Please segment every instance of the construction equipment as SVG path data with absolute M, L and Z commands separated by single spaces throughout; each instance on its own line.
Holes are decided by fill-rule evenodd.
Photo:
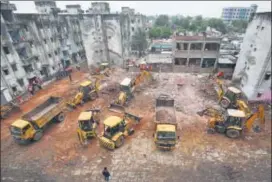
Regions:
M 147 71 L 141 71 L 134 79 L 126 78 L 120 83 L 120 92 L 117 99 L 110 104 L 109 109 L 109 110 L 120 113 L 123 113 L 125 109 L 124 106 L 126 106 L 128 103 L 133 97 L 133 93 L 135 89 L 135 87 L 145 80 L 151 77 L 150 73 Z
M 100 116 L 100 109 L 90 109 L 83 112 L 81 112 L 78 118 L 78 125 L 77 132 L 80 143 L 85 146 L 88 144 L 88 139 L 92 138 L 97 136 L 96 131 L 97 125 L 99 124 Z
M 124 140 L 126 136 L 134 134 L 134 130 L 133 126 L 138 124 L 142 118 L 129 113 L 125 112 L 123 118 L 116 116 L 111 116 L 105 119 L 103 123 L 104 125 L 104 129 L 102 134 L 103 135 L 99 137 L 100 144 L 105 147 L 111 150 L 121 147 L 124 143 Z
M 155 144 L 157 148 L 162 149 L 170 150 L 175 148 L 176 143 L 177 145 L 177 139 L 180 137 L 177 137 L 177 131 L 176 133 L 177 127 L 176 116 L 174 104 L 174 99 L 169 96 L 169 95 L 162 94 L 156 98 L 156 102 L 155 113 L 156 111 L 155 119 L 154 121 L 156 125 L 155 134 L 153 135 Z
M 18 144 L 26 144 L 30 142 L 31 141 L 37 141 L 41 139 L 43 135 L 43 132 L 47 125 L 52 121 L 60 122 L 65 120 L 65 116 L 63 111 L 65 107 L 65 101 L 58 97 L 50 97 L 50 98 L 26 114 L 24 115 L 19 119 L 18 119 L 11 124 L 10 129 L 11 135 Z
M 253 114 L 247 117 L 246 113 L 244 111 L 235 109 L 227 109 L 226 111 L 222 116 L 219 112 L 218 115 L 220 117 L 213 117 L 209 119 L 208 124 L 208 133 L 215 133 L 215 131 L 221 133 L 225 133 L 227 137 L 232 138 L 236 138 L 240 137 L 242 131 L 246 130 L 250 130 L 252 129 L 256 132 L 260 131 L 260 126 L 263 126 L 265 122 L 264 111 L 264 107 L 263 105 L 259 105 L 258 110 Z M 253 128 L 253 124 L 256 119 L 259 119 L 260 124 Z
M 76 108 L 76 106 L 80 104 L 84 104 L 84 102 L 88 102 L 87 101 L 96 99 L 98 96 L 99 87 L 99 82 L 97 81 L 96 80 L 94 86 L 91 81 L 87 80 L 89 81 L 85 81 L 80 84 L 79 90 L 78 92 L 73 99 L 67 102 L 67 105 L 71 108 Z
M 223 84 L 222 80 L 218 79 L 216 79 L 216 82 L 218 86 L 216 89 L 218 95 L 218 99 L 221 106 L 226 109 L 227 108 L 233 108 L 237 107 L 237 101 L 240 100 L 241 103 L 242 101 L 240 99 L 242 95 L 242 91 L 237 88 L 233 87 L 228 87 L 226 93 L 223 88 Z

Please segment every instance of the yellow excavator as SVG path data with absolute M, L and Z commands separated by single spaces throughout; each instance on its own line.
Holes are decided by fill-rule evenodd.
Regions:
M 128 104 L 129 101 L 133 98 L 133 94 L 136 86 L 138 85 L 146 79 L 150 79 L 151 77 L 151 76 L 150 72 L 146 71 L 141 71 L 134 79 L 126 78 L 120 83 L 120 92 L 117 99 L 112 102 L 109 107 L 109 110 L 120 113 L 123 113 L 125 109 L 124 106 Z
M 98 92 L 100 88 L 99 80 L 96 80 L 94 86 L 91 81 L 88 80 L 81 83 L 79 89 L 77 93 L 74 97 L 74 98 L 67 102 L 67 105 L 71 108 L 75 108 L 79 105 L 81 104 L 81 105 L 90 100 L 93 100 L 97 98 L 98 96 Z
M 264 126 L 265 122 L 264 111 L 264 107 L 263 105 L 259 105 L 257 111 L 252 114 L 249 111 L 248 113 L 242 110 L 236 109 L 227 109 L 224 113 L 218 112 L 217 113 L 215 109 L 211 113 L 212 117 L 209 119 L 208 124 L 208 133 L 213 133 L 217 132 L 220 133 L 224 133 L 227 137 L 232 138 L 236 138 L 240 137 L 242 132 L 245 130 L 249 130 L 253 129 L 255 132 L 259 132 L 261 127 Z M 257 118 L 258 119 L 260 124 L 253 127 L 254 122 Z
M 90 109 L 83 112 L 81 112 L 78 118 L 78 124 L 77 133 L 80 143 L 84 146 L 86 146 L 88 143 L 88 139 L 93 138 L 97 136 L 96 131 L 97 125 L 99 124 L 100 116 L 100 109 Z
M 132 135 L 134 133 L 134 129 L 133 126 L 138 124 L 142 118 L 129 113 L 125 112 L 123 118 L 116 116 L 111 116 L 105 119 L 103 123 L 104 124 L 104 128 L 102 134 L 99 138 L 100 145 L 103 146 L 108 149 L 112 150 L 120 147 L 124 144 L 124 140 L 128 135 Z

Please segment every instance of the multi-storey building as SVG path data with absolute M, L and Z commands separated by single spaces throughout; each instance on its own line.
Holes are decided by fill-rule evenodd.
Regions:
M 109 4 L 102 2 L 92 3 L 92 7 L 84 13 L 81 9 L 80 5 L 67 5 L 66 10 L 60 11 L 55 2 L 50 0 L 35 1 L 35 5 L 38 13 L 13 13 L 16 8 L 14 4 L 11 4 L 7 1 L 1 1 L 1 87 L 7 88 L 13 97 L 19 91 L 26 91 L 30 79 L 34 77 L 38 77 L 44 80 L 51 80 L 59 70 L 63 70 L 70 65 L 87 59 L 88 66 L 102 62 L 110 62 L 118 65 L 122 65 L 124 60 L 130 55 L 131 51 L 132 32 L 134 31 L 131 27 L 131 18 L 139 16 L 132 13 L 110 13 Z M 139 28 L 144 29 L 145 22 L 140 20 Z
M 248 21 L 250 18 L 252 14 L 252 13 L 256 13 L 257 9 L 258 6 L 255 4 L 253 4 L 249 7 L 229 7 L 223 8 L 222 14 L 222 18 L 225 23 L 230 23 L 234 20 L 244 20 Z
M 271 90 L 271 12 L 264 12 L 262 13 L 257 13 L 252 20 L 248 25 L 239 56 L 235 69 L 233 76 L 233 80 L 239 81 L 239 85 L 241 89 L 245 94 L 249 100 L 258 98 L 265 92 Z
M 216 37 L 196 36 L 174 36 L 173 39 L 172 56 L 173 54 L 173 68 L 175 72 L 209 72 L 216 68 L 217 62 L 218 62 L 220 45 L 221 39 Z

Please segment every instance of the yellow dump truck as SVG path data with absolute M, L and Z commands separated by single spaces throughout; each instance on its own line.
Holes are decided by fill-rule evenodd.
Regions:
M 10 129 L 11 135 L 18 144 L 26 144 L 30 142 L 31 141 L 37 141 L 41 139 L 43 135 L 43 132 L 46 127 L 51 121 L 60 122 L 64 120 L 65 118 L 63 111 L 66 105 L 65 101 L 58 97 L 50 97 L 50 98 L 46 100 L 46 101 L 35 108 L 15 121 L 11 124 Z
M 175 109 L 174 104 L 174 99 L 172 98 L 168 95 L 161 94 L 156 98 L 155 117 L 155 121 L 154 119 L 155 124 L 155 128 L 154 141 L 157 148 L 162 149 L 169 150 L 174 149 L 177 142 L 178 137 L 177 134 L 177 126 Z

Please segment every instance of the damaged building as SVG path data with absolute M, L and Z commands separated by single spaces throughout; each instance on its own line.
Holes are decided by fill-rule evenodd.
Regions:
M 262 96 L 262 94 L 270 90 L 271 90 L 271 12 L 263 12 L 256 14 L 251 22 L 249 22 L 238 59 L 233 76 L 233 80 L 238 82 L 238 84 L 249 100 L 258 98 Z
M 37 13 L 14 13 L 16 6 L 8 1 L 1 1 L 1 91 L 7 89 L 12 97 L 26 91 L 30 81 L 34 76 L 46 81 L 53 79 L 58 72 L 65 69 L 71 65 L 86 61 L 89 66 L 95 64 L 102 62 L 109 62 L 118 65 L 122 65 L 124 60 L 130 55 L 133 50 L 131 42 L 134 34 L 138 28 L 144 29 L 146 21 L 146 17 L 140 14 L 135 14 L 134 10 L 126 7 L 122 8 L 122 13 L 110 13 L 109 3 L 101 2 L 96 2 L 91 4 L 91 8 L 84 12 L 79 5 L 67 5 L 65 10 L 60 10 L 54 1 L 46 0 L 48 1 L 35 1 Z
M 175 36 L 173 39 L 173 46 L 172 50 L 173 60 L 173 68 L 174 72 L 187 72 L 206 73 L 210 72 L 216 68 L 219 56 L 220 45 L 221 39 L 216 37 L 196 36 Z

